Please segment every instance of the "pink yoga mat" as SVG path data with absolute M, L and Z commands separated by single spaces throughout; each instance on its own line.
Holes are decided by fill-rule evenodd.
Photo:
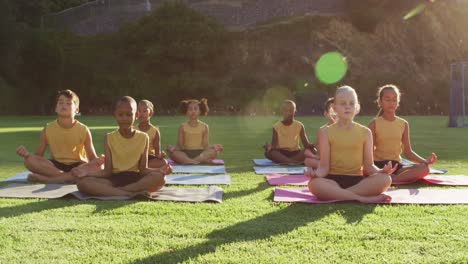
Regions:
M 454 186 L 468 186 L 468 176 L 462 175 L 443 175 L 445 176 L 439 175 L 428 175 L 421 180 L 425 184 L 447 185 Z
M 429 175 L 424 178 L 420 180 L 421 183 L 429 185 L 437 185 L 460 186 L 468 186 L 468 176 L 462 175 Z M 307 186 L 309 180 L 306 176 L 302 175 L 297 175 L 275 174 L 267 174 L 266 178 L 269 185 L 276 186 L 284 185 L 299 186 Z M 417 182 L 392 182 L 392 185 L 403 185 L 412 184 Z
M 308 184 L 309 178 L 303 175 L 295 175 L 275 174 L 267 174 L 266 177 L 268 183 L 273 186 L 284 185 L 307 186 Z
M 396 189 L 390 190 L 384 193 L 391 196 L 392 198 L 391 204 L 468 204 L 468 189 Z M 291 203 L 295 202 L 319 204 L 326 203 L 345 202 L 340 200 L 322 201 L 317 199 L 314 195 L 310 193 L 308 189 L 300 188 L 291 188 L 287 189 L 281 188 L 275 188 L 274 193 L 274 201 L 279 202 L 286 202 Z
M 216 159 L 212 161 L 213 162 L 209 164 L 208 165 L 212 164 L 210 165 L 224 165 L 224 161 L 219 159 Z M 178 164 L 174 161 L 170 159 L 167 160 L 168 164 L 172 165 L 176 165 Z M 203 164 L 206 165 L 207 165 L 207 164 Z

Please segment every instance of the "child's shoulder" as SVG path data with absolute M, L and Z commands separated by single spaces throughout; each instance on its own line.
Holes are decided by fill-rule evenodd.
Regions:
M 363 136 L 372 135 L 372 133 L 369 127 L 363 125 L 359 123 L 354 123 L 358 126 L 355 126 L 359 129 Z
M 294 119 L 293 123 L 297 125 L 298 126 L 303 127 L 304 126 L 302 122 L 298 120 Z
M 88 126 L 87 126 L 79 121 L 77 119 L 75 126 L 79 129 L 83 130 L 87 130 L 89 129 Z
M 146 138 L 144 137 L 149 138 L 148 134 L 139 130 L 135 130 L 135 133 L 133 137 L 138 138 Z
M 45 129 L 56 129 L 61 130 L 59 129 L 67 130 L 71 129 L 72 130 L 86 131 L 88 130 L 88 127 L 82 123 L 77 120 L 76 120 L 74 125 L 70 128 L 63 128 L 59 123 L 57 119 L 46 124 Z
M 208 124 L 200 120 L 199 119 L 199 124 L 205 127 L 208 127 Z
M 58 127 L 59 127 L 59 124 L 57 119 L 56 119 L 52 121 L 51 121 L 47 123 L 46 122 L 45 128 Z
M 358 129 L 363 130 L 368 130 L 370 129 L 366 126 L 356 122 L 354 122 L 355 125 Z
M 276 122 L 275 122 L 273 126 L 273 128 L 279 128 L 277 127 L 283 126 L 283 124 L 281 120 L 280 120 Z
M 405 124 L 409 122 L 405 119 L 398 116 L 396 116 L 396 120 L 402 123 L 406 123 Z
M 106 132 L 106 136 L 107 138 L 117 136 L 115 135 L 119 133 L 117 128 L 116 130 L 115 130 L 107 133 Z
M 115 138 L 120 138 L 122 137 L 117 128 L 116 130 L 109 132 L 106 135 L 108 139 Z M 147 134 L 147 133 L 141 131 L 137 129 L 135 129 L 135 133 L 132 138 L 149 138 Z

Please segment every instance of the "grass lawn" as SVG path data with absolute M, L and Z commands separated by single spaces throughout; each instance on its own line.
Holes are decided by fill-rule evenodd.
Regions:
M 256 263 L 358 262 L 401 263 L 468 263 L 468 205 L 421 206 L 417 205 L 363 205 L 354 203 L 321 205 L 279 204 L 272 202 L 273 187 L 267 185 L 264 177 L 254 174 L 251 159 L 263 156 L 261 146 L 271 138 L 271 126 L 280 117 L 208 117 L 204 119 L 210 126 L 210 143 L 223 143 L 225 150 L 222 155 L 233 184 L 223 188 L 225 192 L 223 204 L 132 201 L 80 201 L 72 199 L 43 200 L 39 199 L 0 199 L 0 263 L 25 263 L 29 262 L 52 263 L 78 262 L 83 263 L 115 262 L 122 263 L 174 263 L 178 262 L 207 263 L 229 262 Z M 448 169 L 450 174 L 468 174 L 468 129 L 446 128 L 447 117 L 409 117 L 413 148 L 421 155 L 426 156 L 433 151 L 439 156 L 437 167 Z M 22 143 L 32 150 L 37 146 L 40 128 L 55 117 L 0 117 L 0 180 L 24 170 L 21 160 L 15 154 L 15 148 Z M 81 121 L 91 128 L 96 149 L 100 154 L 103 150 L 102 139 L 104 134 L 115 127 L 112 117 L 80 117 Z M 175 143 L 177 130 L 184 117 L 160 117 L 155 121 L 161 130 L 163 146 Z M 317 128 L 325 121 L 318 117 L 298 117 L 305 125 L 310 140 L 314 140 Z M 357 121 L 367 125 L 372 117 L 359 117 Z M 419 186 L 421 188 L 445 188 Z

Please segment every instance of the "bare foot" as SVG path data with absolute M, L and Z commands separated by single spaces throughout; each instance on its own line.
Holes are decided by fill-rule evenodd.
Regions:
M 192 160 L 184 164 L 189 165 L 197 165 L 201 163 L 201 162 L 193 159 Z
M 122 196 L 133 197 L 140 193 L 144 195 L 146 195 L 147 192 L 146 191 L 140 192 L 130 192 L 125 190 L 121 188 L 117 188 L 122 192 L 116 196 Z
M 46 183 L 50 181 L 50 178 L 43 175 L 41 175 L 36 173 L 32 173 L 28 175 L 27 179 L 31 182 L 35 182 Z
M 297 165 L 301 165 L 305 163 L 304 162 L 298 161 L 293 161 L 295 162 L 290 162 L 287 164 L 295 166 Z
M 90 170 L 89 166 L 79 166 L 81 167 L 76 167 L 71 170 L 72 177 L 73 176 L 79 178 L 80 178 L 87 176 L 91 171 L 95 171 L 91 169 Z
M 364 196 L 359 199 L 360 202 L 365 203 L 389 203 L 391 200 L 391 196 L 384 194 L 379 194 L 381 195 L 373 196 Z
M 161 188 L 156 189 L 158 190 L 151 190 L 140 192 L 138 193 L 141 194 L 150 198 L 153 198 L 158 196 L 158 195 L 157 191 Z

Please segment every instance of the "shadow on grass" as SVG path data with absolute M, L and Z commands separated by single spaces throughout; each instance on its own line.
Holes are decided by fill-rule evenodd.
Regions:
M 0 218 L 11 218 L 28 214 L 62 208 L 75 206 L 84 204 L 88 204 L 95 205 L 95 209 L 94 214 L 98 214 L 105 213 L 112 210 L 125 206 L 138 201 L 87 201 L 85 202 L 77 200 L 73 198 L 59 198 L 61 199 L 56 199 L 40 200 L 35 202 L 24 204 L 0 208 Z
M 0 208 L 0 217 L 5 218 L 11 218 L 23 215 L 56 209 L 71 206 L 75 206 L 80 203 L 78 201 L 74 202 L 70 202 L 66 200 L 39 200 L 39 201 L 18 205 Z
M 169 251 L 142 259 L 137 260 L 132 263 L 176 263 L 194 260 L 198 257 L 215 252 L 218 247 L 233 243 L 268 239 L 275 236 L 286 234 L 298 228 L 319 220 L 337 211 L 350 223 L 360 222 L 365 215 L 372 212 L 376 206 L 370 206 L 326 205 L 313 206 L 293 204 L 284 208 L 268 214 L 227 227 L 222 229 L 216 230 L 207 235 L 208 241 L 203 243 L 176 250 Z
M 272 188 L 271 187 L 268 183 L 263 181 L 258 184 L 257 187 L 249 189 L 243 189 L 238 191 L 226 192 L 224 195 L 224 200 L 226 200 L 238 198 L 244 196 L 252 195 L 252 194 L 263 191 L 266 189 Z

